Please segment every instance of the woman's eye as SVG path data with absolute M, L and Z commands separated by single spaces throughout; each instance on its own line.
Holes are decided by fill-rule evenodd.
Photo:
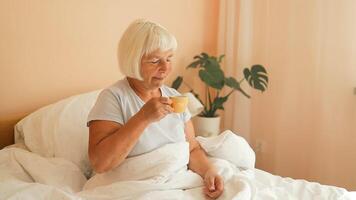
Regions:
M 161 61 L 157 60 L 153 60 L 154 61 L 150 61 L 152 62 L 150 63 L 157 64 Z

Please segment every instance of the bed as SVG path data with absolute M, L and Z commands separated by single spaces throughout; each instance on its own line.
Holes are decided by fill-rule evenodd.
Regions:
M 0 199 L 36 199 L 93 200 L 122 199 L 205 199 L 202 190 L 202 178 L 186 168 L 189 158 L 189 148 L 187 142 L 168 144 L 149 153 L 127 159 L 117 168 L 105 174 L 94 174 L 91 169 L 87 154 L 88 129 L 86 125 L 86 118 L 100 91 L 95 91 L 88 93 L 73 96 L 42 108 L 25 117 L 15 125 L 15 144 L 8 146 L 0 151 Z M 215 137 L 206 138 L 202 137 L 196 137 L 207 153 L 210 159 L 218 168 L 225 181 L 225 189 L 223 195 L 218 199 L 262 199 L 304 199 L 356 199 L 356 192 L 350 192 L 342 188 L 324 185 L 317 183 L 280 177 L 255 168 L 255 155 L 252 149 L 244 139 L 228 130 Z

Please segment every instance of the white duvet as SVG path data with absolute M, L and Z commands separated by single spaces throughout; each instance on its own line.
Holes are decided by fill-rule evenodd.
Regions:
M 182 199 L 186 200 L 193 199 L 205 199 L 202 191 L 203 183 L 201 177 L 195 173 L 187 169 L 187 165 L 189 158 L 189 147 L 187 142 L 168 144 L 147 154 L 129 158 L 116 169 L 104 174 L 97 174 L 87 181 L 79 167 L 70 161 L 58 158 L 45 158 L 21 148 L 15 147 L 7 148 L 0 151 L 0 199 L 61 199 L 65 200 L 74 199 L 102 200 L 115 199 Z M 315 199 L 356 199 L 355 194 L 348 192 L 344 189 L 336 187 L 321 185 L 316 183 L 279 177 L 254 168 L 255 155 L 245 140 L 228 131 L 214 138 L 197 138 L 207 152 L 211 160 L 217 167 L 225 182 L 224 194 L 218 199 L 228 199 L 245 200 L 254 199 L 258 200 L 281 199 L 300 199 L 304 200 Z

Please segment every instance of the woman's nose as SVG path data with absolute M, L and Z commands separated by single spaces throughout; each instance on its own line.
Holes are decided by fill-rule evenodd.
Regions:
M 160 71 L 166 71 L 168 68 L 170 63 L 166 61 L 162 61 L 160 67 Z

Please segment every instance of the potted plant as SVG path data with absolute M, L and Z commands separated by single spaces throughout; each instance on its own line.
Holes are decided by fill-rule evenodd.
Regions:
M 267 72 L 262 65 L 252 65 L 251 68 L 243 68 L 244 79 L 243 77 L 239 82 L 233 77 L 227 77 L 222 70 L 220 65 L 225 55 L 220 55 L 219 57 L 211 56 L 204 52 L 199 55 L 195 56 L 193 62 L 188 65 L 187 69 L 199 69 L 199 77 L 204 84 L 205 82 L 205 93 L 206 93 L 204 101 L 200 98 L 200 95 L 196 93 L 192 87 L 184 81 L 182 76 L 178 76 L 172 83 L 172 87 L 178 90 L 182 83 L 186 85 L 190 90 L 191 93 L 203 104 L 204 108 L 202 112 L 193 120 L 198 135 L 208 136 L 218 134 L 220 123 L 220 118 L 217 113 L 218 110 L 224 110 L 224 104 L 235 90 L 242 93 L 245 97 L 250 98 L 250 95 L 245 92 L 241 87 L 241 82 L 246 81 L 253 88 L 264 92 L 268 85 L 268 79 Z M 222 90 L 226 88 L 230 90 L 224 95 Z

